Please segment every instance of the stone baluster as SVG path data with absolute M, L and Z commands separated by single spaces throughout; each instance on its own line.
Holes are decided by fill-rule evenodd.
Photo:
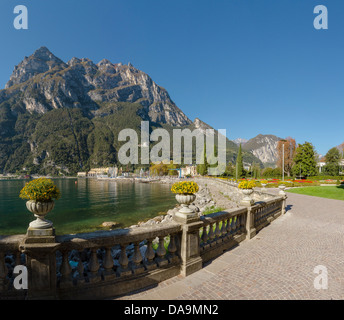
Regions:
M 16 251 L 15 256 L 15 266 L 20 265 L 22 265 L 21 260 L 21 253 L 20 251 Z
M 221 243 L 222 241 L 221 237 L 221 233 L 219 225 L 220 225 L 220 221 L 218 221 L 216 222 L 215 233 L 215 239 L 217 244 Z
M 261 208 L 258 212 L 258 225 L 262 223 L 266 212 L 267 212 L 268 208 L 269 207 L 264 207 L 266 208 Z
M 209 231 L 208 235 L 210 242 L 210 246 L 212 246 L 212 243 L 215 237 L 214 229 L 213 227 L 214 223 L 211 223 L 209 227 Z
M 106 247 L 105 250 L 105 254 L 103 262 L 103 266 L 104 270 L 103 272 L 104 280 L 111 280 L 116 278 L 116 274 L 113 268 L 114 264 L 114 262 L 111 253 L 111 247 Z
M 234 237 L 236 230 L 236 216 L 233 216 L 231 222 L 231 236 Z
M 259 224 L 259 219 L 260 211 L 263 209 L 259 208 L 254 212 L 254 226 L 258 226 Z
M 84 271 L 84 267 L 83 263 L 82 258 L 83 251 L 79 251 L 79 259 L 77 267 L 78 276 L 77 281 L 78 284 L 82 284 L 85 283 Z
M 153 239 L 147 239 L 147 249 L 145 253 L 145 259 L 144 263 L 147 270 L 151 270 L 156 268 L 157 266 L 156 262 L 154 260 L 155 256 L 155 252 L 152 245 Z
M 120 256 L 118 261 L 120 265 L 117 269 L 116 271 L 119 277 L 120 276 L 127 276 L 132 274 L 132 272 L 129 268 L 128 266 L 129 262 L 126 251 L 126 249 L 128 245 L 128 243 L 124 243 L 126 244 L 121 244 L 121 251 Z
M 269 206 L 265 208 L 261 211 L 261 219 L 260 223 L 264 223 L 264 222 L 266 219 L 271 209 L 271 206 Z
M 97 248 L 91 248 L 91 253 L 89 263 L 89 275 L 88 273 L 89 282 L 93 282 L 91 283 L 97 282 L 101 280 L 100 271 L 100 266 L 97 255 Z
M 237 235 L 240 231 L 240 223 L 241 225 L 240 219 L 240 215 L 237 215 L 236 218 L 236 230 L 235 231 Z
M 164 238 L 163 236 L 159 236 L 159 242 L 158 247 L 156 251 L 156 255 L 157 255 L 156 261 L 159 267 L 160 267 L 164 266 L 168 264 L 168 261 L 165 256 L 166 252 L 166 250 L 164 244 Z
M 131 263 L 134 274 L 138 274 L 144 272 L 143 260 L 139 245 L 140 242 L 135 242 L 134 245 L 134 254 L 133 254 Z
M 59 287 L 62 288 L 70 287 L 72 284 L 72 269 L 69 263 L 69 251 L 65 250 L 62 253 L 62 263 L 60 268 L 60 272 L 61 276 L 59 282 Z
M 221 234 L 222 241 L 225 241 L 226 237 L 227 230 L 226 229 L 226 221 L 228 224 L 228 219 L 226 219 L 222 221 Z
M 168 248 L 169 253 L 168 258 L 169 262 L 171 263 L 178 262 L 179 260 L 178 256 L 176 255 L 177 247 L 175 241 L 175 236 L 176 235 L 172 234 L 170 236 L 170 242 Z
M 7 288 L 8 279 L 7 278 L 8 270 L 5 261 L 5 256 L 4 252 L 0 252 L 0 291 L 5 291 Z
M 226 227 L 227 235 L 226 234 L 227 239 L 231 239 L 231 224 L 232 218 L 228 218 Z
M 209 242 L 208 230 L 208 226 L 203 226 L 203 231 L 201 239 L 202 239 L 203 243 L 202 245 L 203 249 L 205 249 L 209 247 L 208 240 Z
M 244 233 L 245 231 L 245 214 L 241 214 L 240 217 L 240 223 L 241 221 L 240 228 L 240 233 Z

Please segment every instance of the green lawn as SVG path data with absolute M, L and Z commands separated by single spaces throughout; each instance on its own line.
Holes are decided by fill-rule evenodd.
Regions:
M 320 197 L 327 198 L 331 199 L 344 200 L 344 187 L 343 185 L 341 186 L 324 186 L 304 187 L 296 188 L 285 190 L 288 192 L 307 195 Z

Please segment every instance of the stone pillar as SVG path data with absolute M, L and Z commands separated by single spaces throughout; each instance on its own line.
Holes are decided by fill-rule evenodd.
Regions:
M 279 195 L 283 197 L 281 212 L 282 215 L 286 213 L 286 202 L 287 196 L 284 190 L 285 190 L 286 187 L 284 185 L 280 185 L 282 186 L 279 186 L 280 192 L 279 190 Z
M 189 215 L 185 214 L 185 216 L 180 214 L 174 216 L 174 220 L 182 225 L 182 232 L 180 244 L 180 255 L 182 263 L 181 264 L 181 275 L 185 277 L 201 269 L 202 269 L 202 260 L 200 256 L 200 240 L 199 229 L 203 226 L 203 222 L 199 219 L 198 215 Z
M 285 194 L 284 193 L 282 205 L 281 212 L 282 215 L 286 213 L 286 203 L 287 195 Z
M 254 218 L 252 208 L 251 206 L 248 206 L 247 209 L 246 229 L 246 239 L 252 239 L 256 234 L 256 230 L 254 224 Z
M 25 253 L 27 257 L 28 281 L 28 299 L 57 299 L 56 288 L 57 279 L 56 274 L 56 251 L 60 244 L 55 242 L 54 229 L 50 227 L 50 229 L 41 230 L 36 233 L 33 229 L 29 230 L 20 247 L 21 251 Z

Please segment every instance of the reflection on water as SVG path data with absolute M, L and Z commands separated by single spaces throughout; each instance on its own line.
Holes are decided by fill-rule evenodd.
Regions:
M 53 221 L 57 234 L 83 232 L 97 230 L 103 221 L 114 221 L 119 223 L 121 227 L 126 227 L 135 224 L 139 221 L 154 217 L 160 212 L 164 212 L 176 204 L 174 196 L 171 192 L 170 185 L 134 183 L 87 179 L 54 179 L 62 194 L 60 200 L 56 201 L 54 210 L 46 216 Z M 18 180 L 6 181 L 4 180 L 0 182 L 0 235 L 25 233 L 30 222 L 34 219 L 33 214 L 28 211 L 25 206 L 25 201 L 19 198 L 19 193 L 27 181 L 23 180 Z

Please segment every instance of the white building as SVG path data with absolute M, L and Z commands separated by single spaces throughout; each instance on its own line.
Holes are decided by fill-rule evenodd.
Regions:
M 326 162 L 324 158 L 322 159 L 317 163 L 317 167 L 319 168 L 319 173 L 323 172 L 322 171 L 322 169 L 326 164 Z M 344 159 L 341 159 L 339 163 L 340 169 L 339 175 L 340 174 L 344 174 Z

